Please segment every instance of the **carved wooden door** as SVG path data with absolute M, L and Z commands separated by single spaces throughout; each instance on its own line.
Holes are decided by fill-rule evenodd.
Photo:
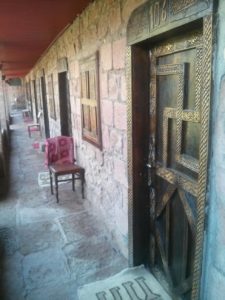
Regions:
M 199 155 L 201 144 L 201 102 L 202 80 L 203 75 L 202 71 L 203 45 L 201 31 L 196 31 L 186 36 L 178 37 L 157 45 L 150 52 L 151 75 L 150 90 L 150 134 L 148 168 L 149 175 L 151 227 L 150 246 L 150 263 L 157 274 L 163 274 L 174 295 L 178 295 L 182 299 L 190 299 L 191 295 L 196 228 L 197 195 L 199 166 Z

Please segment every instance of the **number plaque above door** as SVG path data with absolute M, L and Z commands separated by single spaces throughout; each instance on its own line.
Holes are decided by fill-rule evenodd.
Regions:
M 136 43 L 160 34 L 167 31 L 190 22 L 198 19 L 212 12 L 212 8 L 213 0 L 156 0 L 152 0 L 145 3 L 134 11 L 129 21 L 128 26 L 127 36 L 129 45 Z

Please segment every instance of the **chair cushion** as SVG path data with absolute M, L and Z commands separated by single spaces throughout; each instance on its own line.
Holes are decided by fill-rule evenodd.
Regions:
M 78 165 L 70 163 L 64 164 L 58 164 L 56 163 L 49 166 L 49 170 L 57 175 L 73 174 L 77 173 L 81 173 L 85 170 L 83 168 Z
M 36 127 L 29 127 L 28 131 L 29 130 L 30 131 L 40 131 L 40 126 Z

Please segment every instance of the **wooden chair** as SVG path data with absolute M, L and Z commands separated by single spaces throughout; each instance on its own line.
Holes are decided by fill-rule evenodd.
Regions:
M 24 122 L 31 122 L 32 120 L 31 113 L 29 109 L 23 109 L 22 112 L 22 114 Z
M 37 117 L 37 123 L 30 124 L 27 126 L 28 132 L 29 137 L 31 138 L 31 132 L 39 131 L 40 132 L 40 136 L 42 136 L 41 130 L 40 119 L 42 112 L 43 111 L 39 111 Z
M 51 194 L 54 194 L 53 187 L 53 180 L 54 178 L 57 204 L 59 202 L 58 191 L 58 183 L 65 181 L 72 181 L 72 190 L 75 191 L 75 180 L 81 180 L 82 198 L 84 198 L 84 173 L 85 173 L 84 169 L 75 163 L 74 154 L 74 143 L 72 137 L 62 136 L 52 138 L 48 138 L 46 141 L 45 153 L 46 157 L 46 162 L 45 162 L 49 169 L 50 182 L 51 188 Z M 71 179 L 60 179 L 59 177 L 65 175 L 71 175 Z

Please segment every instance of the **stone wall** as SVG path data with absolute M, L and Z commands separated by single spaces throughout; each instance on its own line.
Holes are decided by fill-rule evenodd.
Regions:
M 11 92 L 10 87 L 6 84 L 4 80 L 2 80 L 2 74 L 0 71 L 0 128 L 7 130 L 8 130 L 9 120 L 10 100 Z
M 211 147 L 209 177 L 208 206 L 208 214 L 206 228 L 206 234 L 204 252 L 203 277 L 201 299 L 209 300 L 214 299 L 224 299 L 225 291 L 225 236 L 224 232 L 225 224 L 225 186 L 224 182 L 225 174 L 225 125 L 224 121 L 225 117 L 225 35 L 225 24 L 224 20 L 225 8 L 225 2 L 220 0 L 219 5 L 217 18 L 217 33 L 215 31 L 213 81 L 213 97 L 211 111 L 211 137 L 210 141 Z
M 126 86 L 125 69 L 126 47 L 126 26 L 131 13 L 135 8 L 145 2 L 145 0 L 97 0 L 90 4 L 84 12 L 74 20 L 73 24 L 65 29 L 65 31 L 43 55 L 27 77 L 27 81 L 39 78 L 41 73 L 44 68 L 45 78 L 53 73 L 54 83 L 54 92 L 57 120 L 50 119 L 50 135 L 54 136 L 60 134 L 60 121 L 59 104 L 57 60 L 64 57 L 68 59 L 68 71 L 72 117 L 73 133 L 76 143 L 77 161 L 86 169 L 86 184 L 85 188 L 87 203 L 95 209 L 99 216 L 104 218 L 105 222 L 111 233 L 112 239 L 116 240 L 124 254 L 128 256 L 127 238 L 128 228 L 127 153 L 126 110 Z M 103 147 L 102 151 L 82 140 L 81 133 L 80 88 L 80 79 L 79 60 L 94 54 L 98 50 L 100 57 L 99 71 L 100 83 L 100 101 Z

